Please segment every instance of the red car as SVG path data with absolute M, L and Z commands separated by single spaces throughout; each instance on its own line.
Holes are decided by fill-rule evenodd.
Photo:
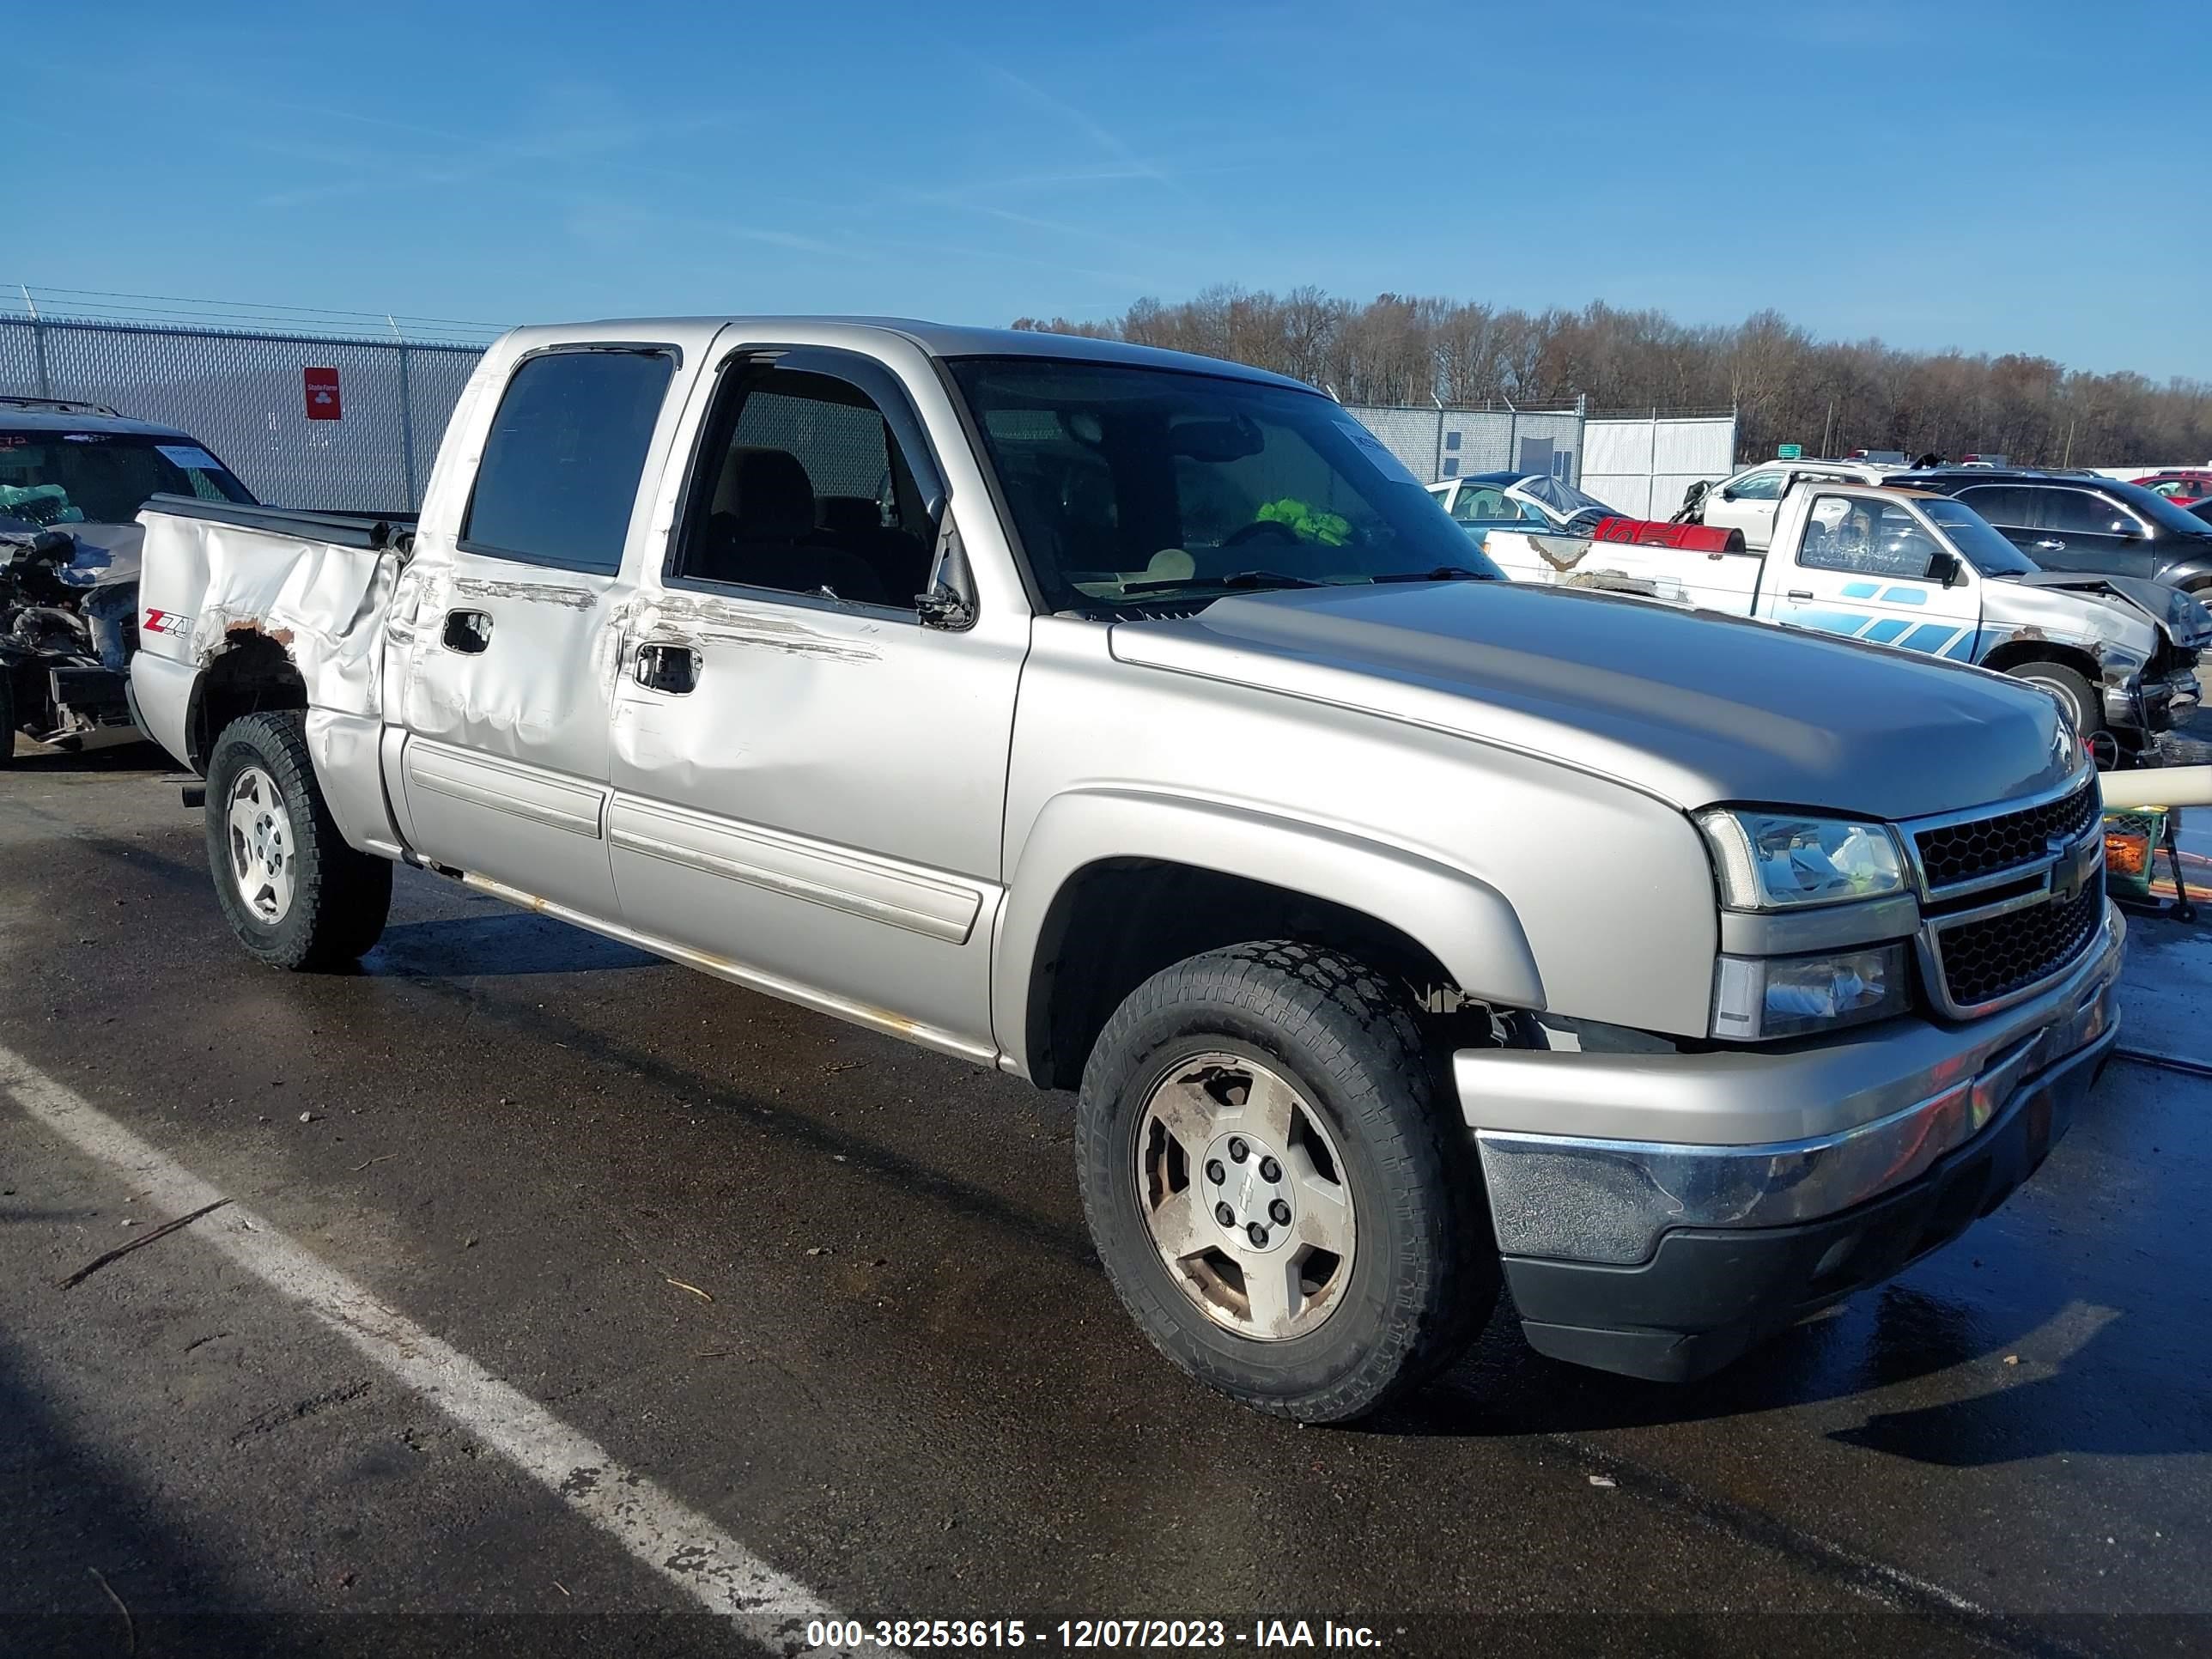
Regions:
M 2157 472 L 2133 481 L 2183 506 L 2212 496 L 2212 470 L 2179 469 Z

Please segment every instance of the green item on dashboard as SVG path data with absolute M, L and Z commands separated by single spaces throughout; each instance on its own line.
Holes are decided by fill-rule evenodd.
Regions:
M 1255 521 L 1285 524 L 1303 538 L 1334 546 L 1344 545 L 1349 539 L 1351 526 L 1347 520 L 1338 514 L 1316 511 L 1309 504 L 1293 498 L 1284 498 L 1259 507 L 1255 515 Z

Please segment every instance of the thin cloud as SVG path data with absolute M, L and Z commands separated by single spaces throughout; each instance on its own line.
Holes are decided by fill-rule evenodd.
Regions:
M 1140 177 L 1151 179 L 1192 201 L 1196 199 L 1180 179 L 1148 159 L 1115 133 L 1084 112 L 1050 94 L 1030 80 L 997 64 L 985 62 L 983 66 L 1001 82 L 1038 107 L 1068 122 Z

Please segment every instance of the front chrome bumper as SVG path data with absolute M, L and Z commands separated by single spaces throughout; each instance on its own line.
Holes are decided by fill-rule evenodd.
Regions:
M 2100 690 L 2106 723 L 2121 729 L 2139 729 L 2154 732 L 2168 730 L 2186 721 L 2201 704 L 2201 686 L 2194 673 L 2183 673 L 2164 680 L 2142 682 L 2139 688 L 2128 684 L 2106 683 Z
M 1897 1020 L 1792 1050 L 1697 1054 L 1602 1054 L 1469 1049 L 1454 1056 L 1463 1114 L 1476 1134 L 1501 1252 L 1617 1265 L 1644 1261 L 1670 1229 L 1781 1227 L 1841 1212 L 1911 1181 L 1984 1130 L 2024 1088 L 2045 1086 L 2099 1060 L 2117 1036 L 2116 988 L 2125 930 L 2118 911 L 2108 910 L 2102 944 L 2063 982 L 2002 1013 L 1962 1027 Z

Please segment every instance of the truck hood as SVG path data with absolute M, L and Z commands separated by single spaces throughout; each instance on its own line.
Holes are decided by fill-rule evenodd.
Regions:
M 1497 744 L 1622 781 L 1689 810 L 1723 801 L 1759 802 L 1894 819 L 1991 803 L 2057 784 L 2080 765 L 2051 696 L 1990 673 L 1780 627 L 1605 594 L 1486 581 L 1292 590 L 1226 598 L 1188 617 L 1117 623 L 1109 646 L 1117 660 L 1307 698 Z
M 2171 586 L 2147 578 L 2051 571 L 2039 572 L 2002 579 L 2005 584 L 2041 590 L 2063 590 L 2118 608 L 2147 620 L 2174 645 L 2185 650 L 2197 650 L 2212 644 L 2212 613 L 2194 598 Z

